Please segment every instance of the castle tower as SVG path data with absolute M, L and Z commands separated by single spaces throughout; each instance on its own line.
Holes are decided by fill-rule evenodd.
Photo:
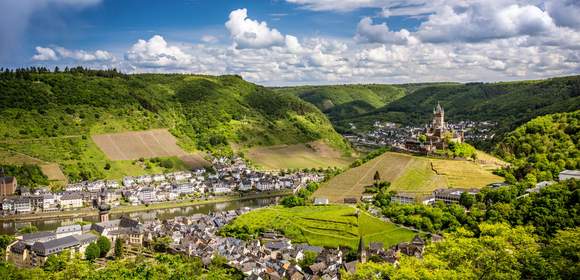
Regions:
M 433 112 L 434 116 L 433 123 L 433 128 L 435 129 L 440 128 L 444 128 L 445 124 L 444 119 L 444 110 L 441 106 L 439 102 L 438 102 L 437 106 L 434 110 Z

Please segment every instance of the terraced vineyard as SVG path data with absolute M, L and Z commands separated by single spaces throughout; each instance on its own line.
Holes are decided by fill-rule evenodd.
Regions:
M 332 202 L 342 203 L 346 197 L 360 198 L 367 186 L 372 184 L 374 173 L 378 170 L 382 180 L 391 181 L 391 190 L 422 195 L 429 194 L 435 189 L 451 187 L 480 188 L 492 183 L 504 181 L 502 177 L 491 174 L 493 169 L 498 168 L 501 164 L 491 161 L 491 156 L 487 155 L 485 162 L 478 162 L 459 160 L 447 160 L 413 156 L 400 153 L 388 152 L 360 166 L 351 169 L 333 178 L 324 184 L 314 193 L 314 197 L 326 197 Z
M 290 208 L 274 207 L 258 209 L 239 217 L 226 227 L 230 229 L 248 227 L 251 231 L 260 230 L 275 230 L 281 232 L 295 243 L 307 243 L 313 245 L 335 248 L 339 246 L 344 247 L 357 248 L 361 236 L 363 236 L 366 243 L 371 242 L 382 242 L 385 246 L 389 246 L 412 239 L 415 233 L 411 231 L 383 221 L 364 212 L 360 212 L 357 218 L 356 208 L 342 205 L 332 205 L 328 206 L 307 206 Z

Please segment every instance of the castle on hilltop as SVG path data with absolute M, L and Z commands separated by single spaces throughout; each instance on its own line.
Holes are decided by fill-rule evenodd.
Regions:
M 450 142 L 464 143 L 464 131 L 456 131 L 450 127 L 445 121 L 444 116 L 445 115 L 444 110 L 438 102 L 437 106 L 434 108 L 433 113 L 434 117 L 431 123 L 426 125 L 423 132 L 406 141 L 405 144 L 405 148 L 409 150 L 428 153 L 433 152 L 437 149 L 443 149 L 447 148 L 447 144 Z

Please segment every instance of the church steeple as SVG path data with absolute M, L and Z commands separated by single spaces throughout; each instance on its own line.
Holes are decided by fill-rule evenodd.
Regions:
M 360 263 L 366 263 L 367 259 L 367 254 L 365 246 L 363 237 L 361 235 L 359 242 L 359 246 L 358 250 L 359 256 L 360 260 L 359 258 Z

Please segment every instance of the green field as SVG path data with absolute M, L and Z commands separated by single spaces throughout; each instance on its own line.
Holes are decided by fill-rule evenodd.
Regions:
M 356 214 L 357 208 L 343 205 L 330 205 L 328 206 L 305 206 L 290 208 L 284 208 L 279 206 L 259 209 L 252 211 L 237 218 L 226 227 L 226 233 L 228 228 L 238 228 L 246 226 L 253 230 L 259 229 L 264 230 L 275 230 L 281 232 L 295 243 L 307 243 L 311 245 L 335 248 L 339 246 L 344 247 L 357 248 L 361 236 L 364 237 L 365 243 L 372 242 L 381 242 L 387 247 L 402 242 L 411 240 L 415 233 L 391 223 L 385 222 L 361 211 L 358 218 Z
M 391 190 L 421 195 L 430 194 L 434 189 L 451 187 L 480 188 L 492 183 L 504 181 L 502 177 L 492 174 L 492 169 L 499 167 L 490 161 L 483 163 L 478 163 L 471 161 L 447 160 L 413 156 L 400 153 L 388 152 L 358 167 L 350 169 L 326 182 L 314 193 L 314 197 L 326 197 L 332 202 L 342 202 L 344 198 L 349 197 L 360 198 L 365 187 L 372 184 L 374 173 L 378 170 L 382 180 L 391 182 Z
M 305 144 L 283 145 L 264 147 L 258 147 L 250 149 L 244 155 L 257 167 L 270 170 L 275 169 L 300 169 L 304 168 L 345 167 L 349 165 L 354 159 L 333 148 L 322 141 L 318 141 Z

